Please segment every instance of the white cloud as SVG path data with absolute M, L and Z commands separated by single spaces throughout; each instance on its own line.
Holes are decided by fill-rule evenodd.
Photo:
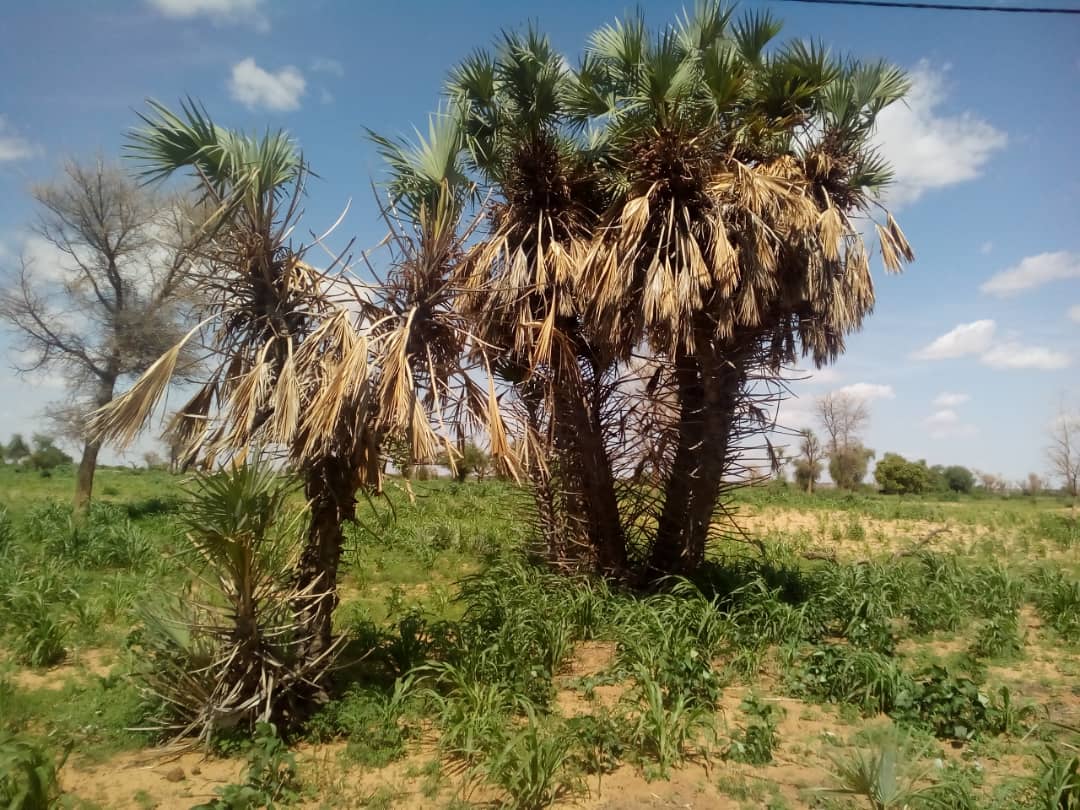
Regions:
M 817 384 L 829 384 L 837 382 L 842 378 L 841 374 L 831 367 L 825 367 L 820 369 L 800 369 L 796 368 L 790 370 L 792 375 L 796 381 L 804 385 Z
M 962 422 L 958 414 L 950 408 L 945 408 L 937 411 L 922 421 L 932 438 L 943 438 L 962 437 L 974 435 L 977 431 L 974 425 Z
M 994 320 L 980 320 L 967 324 L 961 324 L 933 341 L 915 353 L 914 358 L 919 359 L 930 360 L 947 359 L 985 352 L 990 347 L 996 327 Z
M 797 430 L 808 427 L 813 427 L 817 421 L 817 413 L 812 400 L 793 398 L 784 401 L 780 404 L 776 423 L 786 429 Z
M 981 285 L 980 291 L 1001 297 L 1009 296 L 1025 290 L 1055 281 L 1080 277 L 1080 254 L 1059 251 L 1044 253 L 1024 258 L 1015 266 L 998 273 Z
M 27 263 L 31 276 L 36 280 L 47 283 L 59 283 L 69 280 L 75 265 L 72 256 L 64 252 L 52 242 L 35 233 L 27 233 L 23 236 L 19 249 L 22 259 Z M 88 258 L 85 253 L 79 252 L 80 261 Z
M 147 0 L 148 4 L 165 16 L 176 19 L 191 19 L 201 16 L 207 17 L 217 23 L 239 23 L 248 24 L 260 31 L 269 30 L 269 24 L 266 18 L 259 10 L 262 0 Z
M 947 409 L 955 407 L 970 400 L 970 396 L 965 393 L 947 392 L 943 392 L 934 399 L 933 404 L 938 407 Z
M 298 69 L 292 66 L 287 66 L 274 73 L 265 70 L 257 65 L 254 59 L 249 57 L 234 65 L 228 86 L 231 97 L 251 109 L 261 108 L 273 111 L 290 111 L 300 108 L 300 100 L 306 90 L 306 81 Z
M 1028 346 L 1012 341 L 994 345 L 980 358 L 984 364 L 994 368 L 1005 369 L 1026 369 L 1055 370 L 1064 368 L 1070 365 L 1071 359 L 1068 354 L 1041 346 Z
M 1068 316 L 1071 320 L 1075 322 L 1080 323 L 1080 305 L 1075 305 L 1070 307 L 1068 311 Z
M 837 389 L 836 393 L 845 394 L 864 401 L 870 401 L 880 399 L 895 399 L 895 394 L 894 389 L 889 385 L 860 382 L 849 385 Z
M 927 61 L 921 61 L 911 73 L 912 88 L 905 100 L 887 107 L 877 118 L 877 139 L 883 155 L 893 165 L 896 180 L 886 193 L 889 203 L 896 207 L 914 202 L 928 191 L 949 186 L 977 178 L 993 153 L 1006 145 L 1007 135 L 968 112 L 950 116 L 941 114 L 940 109 L 946 97 L 944 71 L 935 70 Z
M 984 255 L 989 255 L 993 250 L 995 244 L 991 241 L 986 241 L 980 245 L 979 252 Z
M 3 116 L 0 116 L 0 163 L 15 161 L 33 157 L 40 153 L 40 148 L 26 139 L 13 133 Z
M 339 78 L 343 77 L 345 72 L 342 63 L 336 59 L 321 57 L 316 57 L 311 61 L 310 68 L 311 72 L 319 72 L 329 74 Z

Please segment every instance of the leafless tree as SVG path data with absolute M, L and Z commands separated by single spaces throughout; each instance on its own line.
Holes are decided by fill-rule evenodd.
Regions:
M 865 429 L 870 417 L 868 406 L 864 400 L 849 393 L 841 392 L 834 392 L 821 397 L 817 403 L 819 420 L 828 437 L 827 452 L 831 455 L 859 443 L 861 431 Z
M 1050 429 L 1050 443 L 1047 449 L 1047 456 L 1053 476 L 1060 480 L 1063 490 L 1075 500 L 1080 493 L 1080 412 L 1068 409 L 1063 403 Z
M 52 411 L 53 421 L 63 425 L 66 436 L 74 435 L 83 446 L 76 487 L 75 507 L 83 512 L 90 503 L 100 443 L 86 439 L 82 423 L 89 412 L 111 401 L 124 380 L 143 371 L 185 331 L 190 290 L 185 246 L 191 212 L 176 199 L 161 197 L 138 184 L 120 169 L 100 158 L 87 164 L 69 160 L 60 178 L 30 189 L 40 211 L 31 230 L 50 255 L 33 257 L 24 251 L 0 292 L 0 315 L 18 339 L 16 369 L 24 373 L 47 371 L 62 374 L 69 400 Z
M 983 490 L 989 493 L 1004 493 L 1007 489 L 1007 482 L 1000 475 L 992 473 L 978 471 L 976 475 Z

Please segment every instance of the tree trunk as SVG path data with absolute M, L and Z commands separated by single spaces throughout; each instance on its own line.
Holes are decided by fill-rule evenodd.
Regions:
M 298 607 L 298 619 L 306 638 L 302 646 L 302 658 L 310 665 L 327 654 L 333 645 L 332 620 L 338 601 L 336 586 L 343 541 L 343 523 L 355 517 L 356 475 L 350 460 L 330 457 L 308 471 L 305 480 L 305 493 L 309 502 L 310 518 L 306 542 L 298 564 L 296 582 L 299 589 L 310 589 L 311 596 L 304 599 Z
M 567 500 L 571 501 L 568 517 L 578 525 L 580 537 L 572 546 L 591 556 L 596 572 L 604 576 L 621 576 L 627 571 L 627 549 L 621 523 L 615 482 L 603 439 L 603 428 L 599 418 L 598 404 L 586 394 L 586 386 L 575 363 L 567 378 L 556 383 L 553 420 L 560 459 L 560 476 Z
M 77 518 L 83 516 L 88 512 L 91 503 L 94 479 L 101 445 L 101 441 L 86 441 L 83 450 L 77 473 L 76 488 L 74 498 L 74 510 Z M 95 406 L 99 408 L 109 403 L 113 397 L 117 375 L 110 374 L 101 379 L 94 401 Z
M 665 493 L 664 502 L 649 562 L 649 576 L 691 573 L 703 564 L 707 542 L 729 457 L 729 445 L 734 426 L 735 413 L 744 372 L 741 358 L 721 356 L 713 352 L 706 336 L 698 339 L 695 357 L 683 354 L 676 358 L 676 379 L 680 398 L 679 441 Z

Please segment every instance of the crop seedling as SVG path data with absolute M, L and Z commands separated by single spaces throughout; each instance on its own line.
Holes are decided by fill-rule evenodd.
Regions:
M 970 653 L 977 657 L 1003 660 L 1015 658 L 1020 655 L 1023 649 L 1023 641 L 1020 636 L 1017 613 L 1001 613 L 985 621 L 979 629 L 970 647 Z
M 626 750 L 626 744 L 621 733 L 626 719 L 614 715 L 604 707 L 594 714 L 575 716 L 566 721 L 566 729 L 575 739 L 575 761 L 585 773 L 597 775 L 597 795 L 600 796 L 602 776 L 614 771 L 621 761 Z
M 713 731 L 711 705 L 705 704 L 682 692 L 666 695 L 660 683 L 651 677 L 647 671 L 639 668 L 635 673 L 637 684 L 638 712 L 633 724 L 632 739 L 640 752 L 655 762 L 658 777 L 667 779 L 671 767 L 680 763 L 700 734 Z
M 728 757 L 736 761 L 754 765 L 764 765 L 772 762 L 773 754 L 777 744 L 776 731 L 781 710 L 772 704 L 764 701 L 754 694 L 750 694 L 742 701 L 740 708 L 746 716 L 745 723 L 738 736 L 733 739 L 727 753 Z
M 1062 571 L 1052 571 L 1043 568 L 1036 583 L 1035 590 L 1035 604 L 1042 618 L 1049 624 L 1065 639 L 1072 642 L 1080 642 L 1080 580 L 1071 579 Z
M 7 810 L 50 810 L 55 807 L 60 796 L 58 773 L 63 766 L 71 749 L 70 745 L 66 746 L 62 756 L 54 760 L 49 753 L 39 746 L 17 738 L 0 729 L 0 806 Z
M 1036 755 L 1039 766 L 1037 773 L 1027 779 L 1029 806 L 1036 810 L 1080 810 L 1080 755 L 1068 756 L 1053 747 L 1049 747 L 1045 752 Z
M 836 703 L 852 703 L 865 713 L 889 712 L 910 693 L 913 687 L 910 680 L 897 665 L 894 660 L 879 653 L 843 645 L 826 645 L 816 649 L 807 656 L 797 674 L 797 686 L 804 694 Z
M 248 763 L 244 782 L 237 784 L 230 784 L 218 789 L 218 799 L 198 806 L 191 810 L 256 810 L 260 808 L 272 808 L 280 804 L 288 804 L 299 798 L 299 785 L 296 759 L 270 723 L 258 723 L 247 757 Z
M 559 724 L 541 723 L 532 707 L 527 706 L 525 726 L 510 735 L 502 747 L 492 752 L 479 766 L 486 779 L 506 792 L 508 799 L 504 806 L 518 810 L 538 810 L 549 806 L 558 799 L 574 790 L 574 782 L 565 776 L 565 766 L 570 759 L 575 737 Z

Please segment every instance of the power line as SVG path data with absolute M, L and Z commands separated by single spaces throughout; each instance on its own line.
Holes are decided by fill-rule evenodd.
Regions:
M 992 5 L 968 5 L 944 3 L 918 2 L 902 2 L 898 0 L 776 0 L 780 2 L 791 2 L 813 4 L 825 4 L 905 9 L 1008 13 L 1049 14 L 1080 15 L 1080 8 L 1006 6 Z

